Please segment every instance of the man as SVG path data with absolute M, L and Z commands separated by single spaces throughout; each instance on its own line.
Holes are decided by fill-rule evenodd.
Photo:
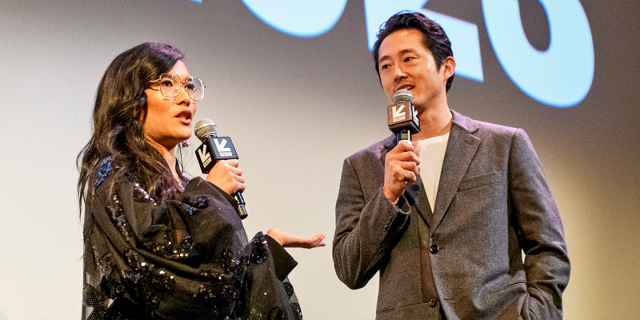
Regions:
M 374 52 L 374 59 L 383 89 L 389 100 L 399 88 L 411 90 L 419 116 L 421 132 L 413 136 L 414 144 L 396 141 L 395 134 L 345 159 L 336 207 L 336 229 L 333 247 L 334 265 L 339 278 L 351 289 L 362 288 L 379 270 L 380 280 L 376 319 L 562 319 L 562 294 L 568 282 L 570 268 L 560 217 L 545 180 L 541 165 L 526 133 L 522 130 L 473 120 L 449 109 L 446 95 L 454 75 L 455 63 L 448 38 L 440 26 L 419 13 L 400 13 L 391 17 L 380 30 Z

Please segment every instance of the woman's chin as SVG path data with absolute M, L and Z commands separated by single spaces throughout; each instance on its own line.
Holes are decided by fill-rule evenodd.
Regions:
M 192 133 L 191 127 L 189 127 L 189 128 L 185 130 L 181 130 L 180 134 L 176 135 L 176 141 L 180 141 L 177 143 L 180 143 L 184 141 L 189 139 L 191 137 Z

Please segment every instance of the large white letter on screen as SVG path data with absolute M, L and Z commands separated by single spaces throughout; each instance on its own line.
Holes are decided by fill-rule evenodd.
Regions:
M 320 35 L 331 29 L 337 22 L 341 16 L 345 7 L 347 0 L 242 0 L 245 5 L 259 18 L 264 22 L 273 28 L 281 32 L 298 37 L 312 37 Z
M 543 52 L 537 50 L 530 45 L 524 32 L 520 18 L 518 0 L 482 0 L 483 11 L 488 34 L 497 57 L 506 73 L 517 86 L 528 95 L 538 101 L 556 107 L 570 107 L 582 101 L 590 90 L 594 73 L 594 53 L 592 37 L 586 15 L 578 0 L 539 0 L 546 12 L 549 23 L 550 37 L 550 47 Z
M 439 13 L 421 8 L 427 3 L 427 0 L 365 0 L 365 12 L 369 49 L 372 50 L 380 27 L 389 17 L 398 12 L 404 10 L 417 11 L 422 13 L 429 18 L 441 25 L 452 43 L 452 49 L 456 63 L 456 67 L 455 74 L 481 82 L 483 81 L 483 75 L 479 39 L 477 25 Z

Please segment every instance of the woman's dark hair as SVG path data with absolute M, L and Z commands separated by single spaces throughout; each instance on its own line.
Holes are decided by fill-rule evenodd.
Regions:
M 78 184 L 79 204 L 82 209 L 82 203 L 94 195 L 97 186 L 94 182 L 98 177 L 98 172 L 103 161 L 109 161 L 118 169 L 114 171 L 109 188 L 113 189 L 114 182 L 124 177 L 135 177 L 157 201 L 177 195 L 178 185 L 170 169 L 163 156 L 144 139 L 144 120 L 147 108 L 147 99 L 145 91 L 148 82 L 171 70 L 178 60 L 182 60 L 183 56 L 178 49 L 165 44 L 146 42 L 119 54 L 108 67 L 98 87 L 93 114 L 93 133 L 91 138 L 78 155 L 77 160 L 80 173 Z M 180 175 L 180 166 L 176 163 L 176 167 Z
M 415 29 L 423 33 L 423 39 L 425 47 L 432 53 L 438 70 L 446 58 L 453 55 L 451 48 L 451 43 L 445 32 L 440 25 L 431 20 L 422 14 L 417 12 L 410 12 L 402 11 L 389 18 L 380 29 L 374 47 L 373 57 L 374 57 L 376 71 L 380 79 L 379 64 L 379 50 L 382 42 L 387 36 L 396 31 L 406 29 Z M 446 90 L 448 92 L 451 86 L 454 76 L 453 74 L 447 81 Z

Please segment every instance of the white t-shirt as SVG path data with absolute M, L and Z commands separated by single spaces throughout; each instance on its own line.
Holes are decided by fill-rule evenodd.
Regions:
M 437 192 L 445 154 L 449 136 L 451 134 L 447 133 L 447 134 L 440 136 L 418 141 L 421 146 L 421 152 L 420 175 L 424 186 L 424 190 L 427 196 L 432 212 L 434 211 Z

